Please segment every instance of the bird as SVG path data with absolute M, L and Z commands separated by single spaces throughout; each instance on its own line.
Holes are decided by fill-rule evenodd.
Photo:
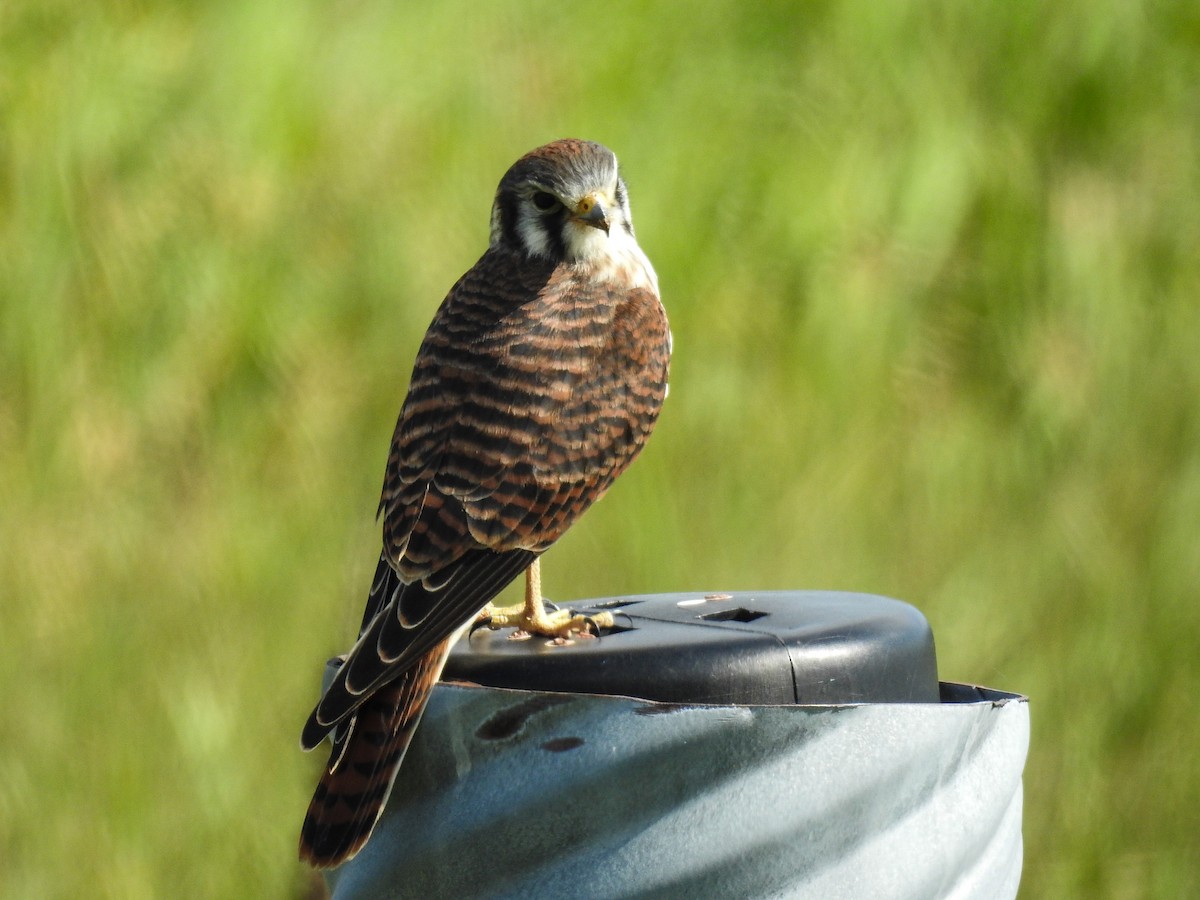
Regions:
M 654 268 L 635 238 L 627 188 L 613 151 L 596 142 L 564 138 L 534 149 L 513 163 L 500 180 L 491 208 L 488 248 L 443 299 L 420 346 L 390 446 L 379 507 L 383 544 L 357 638 L 303 727 L 300 746 L 311 751 L 329 737 L 333 746 L 301 828 L 300 858 L 317 869 L 334 867 L 354 857 L 367 841 L 386 804 L 410 741 L 455 640 L 475 624 L 568 640 L 612 626 L 611 614 L 581 616 L 568 609 L 548 610 L 541 595 L 539 557 L 603 494 L 644 448 L 666 399 L 672 339 Z M 525 603 L 516 611 L 491 604 L 499 591 L 525 573 Z

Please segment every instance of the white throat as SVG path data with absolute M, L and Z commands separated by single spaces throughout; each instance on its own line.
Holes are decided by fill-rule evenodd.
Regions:
M 598 229 L 573 223 L 568 223 L 564 240 L 569 258 L 575 259 L 575 264 L 590 269 L 593 278 L 605 281 L 618 280 L 634 288 L 648 288 L 658 295 L 657 277 L 652 265 L 633 237 L 620 222 L 615 222 L 608 235 Z

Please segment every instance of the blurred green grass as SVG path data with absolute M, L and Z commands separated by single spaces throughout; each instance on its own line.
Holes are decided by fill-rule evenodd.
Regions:
M 1200 14 L 1194 4 L 878 2 L 570 6 L 548 3 L 406 5 L 376 1 L 75 4 L 13 0 L 0 8 L 0 676 L 7 698 L 0 761 L 0 896 L 298 896 L 307 886 L 293 846 L 318 763 L 295 749 L 323 659 L 349 641 L 373 565 L 377 534 L 372 516 L 389 435 L 420 335 L 448 286 L 484 249 L 491 194 L 506 165 L 531 146 L 569 134 L 607 142 L 623 159 L 642 243 L 658 268 L 676 339 L 671 398 L 649 450 L 612 493 L 546 557 L 547 592 L 560 598 L 664 590 L 816 587 L 883 592 L 920 605 L 937 633 L 942 676 L 1030 694 L 1034 736 L 1026 773 L 1024 897 L 1179 897 L 1200 895 L 1200 767 L 1196 767 L 1200 557 Z

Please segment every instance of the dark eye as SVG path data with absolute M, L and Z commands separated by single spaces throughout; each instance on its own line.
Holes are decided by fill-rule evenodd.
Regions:
M 532 201 L 534 205 L 539 211 L 548 212 L 559 206 L 559 201 L 553 194 L 543 191 L 537 191 L 532 196 Z

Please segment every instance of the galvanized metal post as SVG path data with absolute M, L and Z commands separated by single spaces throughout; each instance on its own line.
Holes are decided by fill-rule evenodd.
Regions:
M 581 612 L 605 607 L 617 614 L 617 630 L 601 639 L 557 647 L 542 641 L 511 642 L 503 633 L 479 633 L 456 649 L 445 677 L 476 684 L 443 684 L 436 690 L 377 831 L 359 856 L 328 876 L 336 900 L 359 898 L 616 898 L 621 897 L 1004 898 L 1016 896 L 1021 866 L 1021 776 L 1028 743 L 1028 703 L 1019 695 L 937 681 L 933 641 L 927 622 L 912 606 L 887 598 L 830 591 L 627 597 L 572 605 Z

